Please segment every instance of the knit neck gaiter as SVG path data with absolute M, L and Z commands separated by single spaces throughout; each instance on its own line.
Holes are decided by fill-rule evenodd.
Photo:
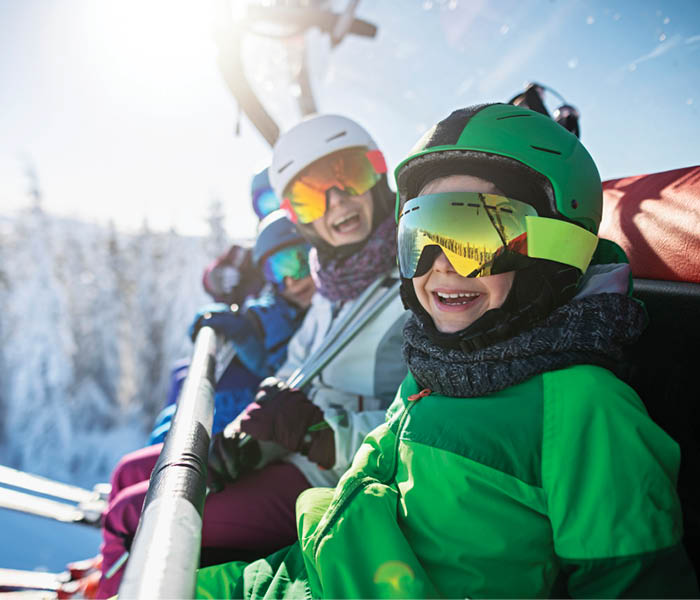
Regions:
M 420 320 L 413 313 L 405 324 L 402 350 L 409 369 L 420 386 L 442 395 L 453 397 L 475 397 L 499 391 L 522 382 L 535 375 L 580 364 L 598 365 L 621 375 L 623 363 L 623 348 L 637 339 L 646 325 L 646 312 L 640 303 L 622 294 L 604 293 L 573 300 L 557 309 L 530 329 L 504 341 L 470 352 L 438 346 L 426 333 Z

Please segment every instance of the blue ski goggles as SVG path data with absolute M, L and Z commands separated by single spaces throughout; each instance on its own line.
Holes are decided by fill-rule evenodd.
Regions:
M 252 199 L 253 207 L 259 219 L 262 219 L 272 212 L 280 208 L 281 202 L 272 189 L 271 187 L 255 192 Z
M 266 279 L 278 285 L 283 284 L 285 277 L 290 277 L 293 279 L 301 279 L 310 275 L 310 271 L 308 261 L 308 254 L 310 248 L 308 244 L 296 244 L 284 248 L 274 253 L 264 260 L 263 265 L 263 272 Z

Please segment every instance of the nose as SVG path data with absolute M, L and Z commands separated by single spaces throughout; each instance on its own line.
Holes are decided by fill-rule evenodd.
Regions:
M 439 254 L 436 258 L 433 264 L 432 269 L 435 271 L 443 272 L 452 273 L 456 272 L 452 265 L 449 261 L 442 249 Z
M 347 193 L 335 187 L 328 190 L 326 195 L 327 199 L 327 210 L 334 206 L 342 204 L 348 195 Z

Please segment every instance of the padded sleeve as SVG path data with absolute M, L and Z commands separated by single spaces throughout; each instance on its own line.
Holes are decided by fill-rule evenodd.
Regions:
M 612 568 L 626 573 L 630 589 L 635 589 L 635 581 L 664 575 L 656 572 L 663 561 L 632 558 L 646 555 L 650 557 L 678 546 L 682 536 L 682 521 L 680 505 L 676 491 L 676 480 L 680 458 L 679 446 L 650 419 L 636 393 L 607 370 L 589 365 L 545 374 L 542 473 L 556 553 L 565 564 L 578 566 L 571 571 L 572 594 L 587 595 L 593 580 L 603 582 L 603 572 Z M 600 592 L 609 597 L 618 593 L 611 589 Z

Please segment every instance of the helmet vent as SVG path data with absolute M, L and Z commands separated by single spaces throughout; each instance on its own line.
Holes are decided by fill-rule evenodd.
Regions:
M 503 120 L 513 118 L 527 117 L 531 117 L 533 115 L 525 114 L 511 114 L 513 115 L 508 115 L 500 117 L 499 117 L 495 120 Z
M 290 166 L 294 162 L 293 160 L 283 165 L 278 169 L 278 173 L 281 173 Z
M 536 150 L 553 154 L 560 155 L 561 155 L 561 152 L 556 150 L 531 145 L 531 149 L 532 148 Z
M 326 139 L 327 143 L 335 140 L 346 135 L 347 135 L 347 131 L 342 131 L 338 133 L 337 133 L 330 137 Z

